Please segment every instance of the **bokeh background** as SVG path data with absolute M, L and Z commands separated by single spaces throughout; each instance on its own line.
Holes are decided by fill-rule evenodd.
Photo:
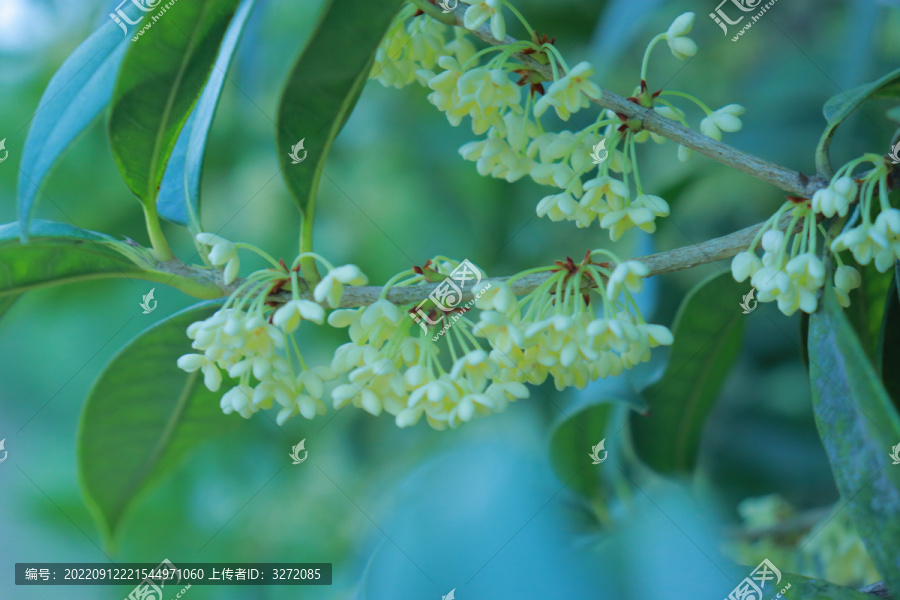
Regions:
M 133 505 L 115 545 L 106 545 L 80 493 L 74 442 L 81 408 L 91 384 L 116 351 L 148 326 L 195 302 L 176 290 L 157 286 L 158 310 L 143 316 L 137 304 L 153 284 L 116 279 L 29 292 L 0 322 L 0 432 L 10 456 L 0 467 L 0 599 L 124 598 L 131 587 L 15 587 L 12 565 L 24 561 L 139 562 L 334 562 L 334 584 L 329 587 L 194 587 L 184 596 L 194 599 L 439 598 L 455 587 L 457 598 L 722 598 L 767 555 L 778 566 L 852 585 L 870 583 L 874 574 L 851 528 L 839 514 L 821 534 L 817 522 L 838 498 L 814 426 L 797 320 L 765 304 L 748 316 L 742 354 L 707 425 L 698 474 L 690 481 L 665 480 L 645 471 L 607 519 L 552 471 L 548 448 L 554 427 L 577 406 L 630 383 L 606 380 L 581 391 L 545 387 L 501 414 L 443 433 L 421 426 L 398 431 L 389 415 L 375 418 L 352 407 L 309 423 L 297 417 L 280 429 L 262 414 L 236 423 L 232 433 L 204 444 Z M 504 275 L 604 246 L 631 257 L 703 241 L 766 219 L 784 200 L 780 191 L 698 156 L 685 165 L 676 160 L 674 144 L 643 146 L 644 185 L 670 202 L 672 213 L 653 238 L 634 232 L 613 246 L 605 232 L 535 218 L 535 204 L 547 191 L 525 181 L 514 184 L 481 178 L 456 150 L 474 137 L 466 127 L 452 128 L 415 85 L 398 91 L 370 83 L 329 157 L 318 198 L 316 249 L 335 263 L 355 262 L 377 283 L 436 254 L 471 260 L 493 275 Z M 805 173 L 814 172 L 813 150 L 824 123 L 820 108 L 828 98 L 896 68 L 900 52 L 900 1 L 781 0 L 735 44 L 707 16 L 716 0 L 516 0 L 536 30 L 553 35 L 571 65 L 583 58 L 595 64 L 601 84 L 625 96 L 632 93 L 645 43 L 685 10 L 698 13 L 693 36 L 702 50 L 685 64 L 660 47 L 651 62 L 649 86 L 691 92 L 715 108 L 735 101 L 747 107 L 743 130 L 725 139 L 739 148 Z M 201 194 L 205 230 L 256 244 L 275 256 L 294 257 L 300 219 L 280 177 L 274 141 L 276 107 L 284 79 L 314 25 L 319 3 L 312 0 L 260 0 L 238 50 L 211 135 Z M 11 155 L 0 167 L 0 223 L 14 221 L 17 166 L 31 117 L 52 74 L 116 4 L 99 0 L 0 0 L 0 135 Z M 106 138 L 104 120 L 98 120 L 58 163 L 35 215 L 147 243 L 140 207 L 118 175 Z M 842 127 L 832 147 L 837 164 L 868 150 L 886 154 L 893 128 L 876 102 L 867 106 Z M 684 294 L 703 277 L 729 269 L 726 261 L 656 279 L 641 300 L 653 321 L 669 325 Z M 751 523 L 800 522 L 792 536 L 736 544 L 744 527 Z M 327 361 L 343 332 L 310 331 L 305 343 L 319 362 Z M 178 255 L 189 258 L 194 250 L 184 229 L 166 227 Z M 306 437 L 309 460 L 300 466 L 289 465 L 289 447 Z M 574 118 L 581 128 L 597 115 L 590 108 Z M 749 505 L 741 500 L 779 494 Z M 737 297 L 721 299 L 739 311 Z M 792 549 L 809 540 L 804 554 Z

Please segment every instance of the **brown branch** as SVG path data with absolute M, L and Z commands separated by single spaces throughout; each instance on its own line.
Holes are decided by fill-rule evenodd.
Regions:
M 754 238 L 764 224 L 760 223 L 732 233 L 697 244 L 633 259 L 645 263 L 649 269 L 649 276 L 669 273 L 729 258 L 747 249 Z M 226 286 L 221 280 L 221 272 L 175 262 L 159 264 L 158 269 L 183 278 L 208 280 L 213 273 L 217 276 L 222 295 L 229 295 L 244 281 L 239 279 Z M 391 288 L 386 295 L 387 299 L 398 306 L 415 304 L 427 298 L 440 284 L 435 283 Z M 379 286 L 349 286 L 344 289 L 341 308 L 353 308 L 372 304 L 380 298 L 383 288 Z M 549 278 L 553 273 L 546 272 L 526 275 L 513 282 L 511 288 L 515 295 L 520 296 L 528 294 Z M 462 303 L 472 299 L 472 282 L 463 287 Z M 286 292 L 279 292 L 270 299 L 276 302 L 289 300 L 290 294 Z M 508 282 L 510 277 L 486 278 L 488 283 L 497 284 Z M 783 230 L 790 222 L 790 214 L 785 214 L 779 225 Z M 300 293 L 300 298 L 310 300 L 314 299 L 311 291 Z M 582 286 L 587 289 L 594 285 L 586 279 Z

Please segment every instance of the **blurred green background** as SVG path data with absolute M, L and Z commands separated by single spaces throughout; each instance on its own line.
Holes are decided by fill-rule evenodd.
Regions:
M 0 432 L 10 456 L 0 467 L 0 599 L 123 598 L 131 587 L 14 587 L 13 564 L 26 561 L 137 562 L 334 562 L 333 587 L 193 587 L 185 596 L 194 599 L 439 598 L 455 587 L 457 598 L 723 598 L 750 569 L 733 565 L 726 551 L 741 499 L 779 493 L 801 514 L 832 504 L 837 496 L 814 426 L 797 321 L 764 304 L 747 317 L 744 347 L 706 429 L 699 473 L 693 482 L 665 481 L 645 472 L 612 527 L 602 527 L 595 510 L 554 475 L 547 456 L 551 431 L 570 408 L 623 383 L 603 381 L 580 392 L 545 386 L 504 413 L 443 433 L 421 426 L 398 431 L 389 415 L 376 418 L 352 408 L 309 422 L 297 417 L 280 429 L 262 415 L 239 421 L 232 434 L 205 444 L 133 506 L 115 547 L 106 546 L 80 494 L 74 451 L 79 414 L 90 385 L 116 351 L 145 328 L 195 301 L 160 285 L 156 312 L 143 316 L 137 304 L 153 284 L 118 279 L 29 292 L 0 322 Z M 453 129 L 416 86 L 397 91 L 371 82 L 331 153 L 318 198 L 316 250 L 337 264 L 355 262 L 377 283 L 436 254 L 471 260 L 496 277 L 604 246 L 631 257 L 703 241 L 766 219 L 784 200 L 780 191 L 698 156 L 685 165 L 676 161 L 674 144 L 642 146 L 642 176 L 649 192 L 663 195 L 673 208 L 653 238 L 632 232 L 614 246 L 599 228 L 584 230 L 534 217 L 535 204 L 547 191 L 525 181 L 514 184 L 481 178 L 456 150 L 474 137 L 465 125 Z M 698 13 L 693 37 L 702 49 L 692 61 L 679 63 L 660 46 L 651 63 L 649 86 L 691 92 L 715 108 L 734 102 L 747 106 L 743 129 L 725 141 L 787 167 L 811 173 L 825 99 L 895 69 L 900 55 L 900 2 L 781 0 L 735 44 L 707 17 L 716 1 L 608 0 L 518 0 L 516 4 L 539 32 L 551 34 L 569 61 L 590 60 L 603 86 L 627 96 L 636 85 L 644 45 L 684 10 Z M 277 257 L 294 257 L 300 219 L 279 175 L 273 122 L 283 81 L 315 22 L 318 1 L 260 0 L 244 36 L 212 130 L 201 193 L 204 229 L 258 245 Z M 0 167 L 0 223 L 14 221 L 17 166 L 32 114 L 51 75 L 116 3 L 88 0 L 0 0 L 0 135 L 11 155 Z M 51 176 L 35 215 L 147 243 L 141 211 L 115 169 L 102 122 L 96 122 L 71 148 Z M 878 103 L 871 103 L 842 127 L 831 149 L 836 165 L 867 150 L 886 154 L 892 130 Z M 643 296 L 649 321 L 670 325 L 681 298 L 699 279 L 730 268 L 724 262 L 658 278 Z M 304 342 L 321 364 L 328 361 L 344 332 L 323 330 Z M 166 232 L 181 258 L 194 255 L 186 231 L 167 225 Z M 865 560 L 855 555 L 850 570 L 830 576 L 858 586 Z M 291 446 L 306 437 L 309 460 L 295 467 L 286 460 Z M 754 567 L 773 546 L 743 547 L 739 557 Z M 583 127 L 597 115 L 588 108 L 570 126 Z M 827 565 L 807 564 L 806 573 L 827 574 Z M 695 128 L 701 115 L 688 113 Z

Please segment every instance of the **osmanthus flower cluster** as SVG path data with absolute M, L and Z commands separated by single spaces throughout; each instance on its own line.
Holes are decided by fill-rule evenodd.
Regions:
M 552 111 L 563 122 L 601 98 L 602 90 L 591 80 L 595 68 L 585 60 L 570 68 L 550 38 L 539 36 L 508 0 L 475 2 L 466 10 L 463 22 L 467 29 L 476 29 L 488 21 L 493 38 L 504 41 L 507 29 L 503 10 L 514 14 L 531 36 L 530 40 L 492 46 L 478 51 L 460 28 L 446 26 L 410 6 L 404 7 L 381 44 L 371 76 L 386 86 L 401 87 L 415 81 L 431 89 L 428 100 L 444 113 L 454 127 L 469 118 L 474 135 L 485 136 L 460 147 L 462 158 L 476 163 L 479 174 L 513 182 L 527 176 L 537 183 L 558 189 L 540 200 L 536 207 L 537 215 L 556 221 L 569 221 L 584 229 L 596 222 L 616 241 L 632 227 L 654 233 L 657 218 L 668 216 L 670 208 L 664 199 L 645 192 L 638 171 L 636 145 L 651 139 L 662 144 L 666 139 L 642 129 L 641 122 L 604 110 L 595 122 L 580 130 L 547 131 L 542 120 Z M 676 59 L 685 60 L 697 54 L 697 44 L 688 37 L 694 22 L 694 13 L 686 13 L 676 18 L 667 31 L 654 37 L 646 49 L 641 72 L 641 84 L 629 100 L 687 126 L 684 112 L 671 103 L 677 98 L 690 100 L 705 112 L 700 126 L 702 133 L 719 141 L 723 133 L 740 130 L 743 108 L 734 103 L 714 111 L 692 96 L 679 92 L 647 92 L 646 75 L 650 53 L 656 44 L 665 40 Z M 553 80 L 546 80 L 531 64 L 516 57 L 528 55 L 549 66 Z M 679 146 L 678 155 L 684 161 L 690 157 L 689 149 Z
M 873 262 L 878 272 L 887 272 L 900 257 L 900 211 L 889 204 L 888 168 L 882 156 L 867 154 L 843 166 L 834 176 L 827 187 L 817 191 L 811 199 L 793 198 L 785 204 L 767 221 L 748 250 L 734 257 L 731 271 L 738 282 L 749 279 L 759 293 L 758 300 L 762 302 L 777 301 L 779 309 L 789 316 L 799 309 L 810 314 L 816 310 L 818 290 L 825 285 L 826 267 L 818 256 L 817 231 L 826 239 L 826 233 L 819 220 L 847 216 L 853 203 L 858 200 L 858 208 L 841 233 L 831 241 L 825 240 L 823 246 L 832 253 L 837 264 L 834 274 L 834 291 L 843 307 L 850 305 L 849 292 L 861 284 L 861 277 L 856 268 L 844 264 L 840 253 L 849 250 L 858 264 L 867 265 Z M 854 178 L 853 173 L 863 163 L 871 163 L 874 167 L 860 179 Z M 777 227 L 783 216 L 789 210 L 792 216 L 786 234 Z M 755 254 L 756 245 L 761 245 L 763 253 L 761 258 Z
M 368 280 L 354 264 L 335 267 L 314 253 L 301 253 L 290 267 L 248 244 L 233 244 L 215 235 L 200 234 L 197 241 L 212 246 L 213 263 L 233 270 L 239 249 L 255 250 L 273 266 L 250 274 L 212 317 L 190 325 L 187 332 L 197 352 L 180 357 L 178 366 L 188 372 L 200 371 L 209 390 L 218 391 L 229 380 L 220 402 L 224 413 L 236 412 L 247 418 L 259 410 L 279 406 L 278 424 L 297 414 L 309 419 L 325 412 L 326 385 L 336 379 L 330 394 L 335 410 L 350 404 L 374 415 L 387 411 L 402 428 L 424 419 L 435 429 L 453 428 L 476 417 L 502 411 L 511 402 L 531 395 L 526 383 L 538 385 L 552 377 L 558 390 L 571 386 L 582 388 L 592 380 L 616 375 L 650 358 L 651 348 L 672 343 L 672 333 L 664 326 L 645 323 L 634 299 L 649 271 L 642 262 L 622 261 L 605 250 L 590 251 L 580 264 L 570 260 L 526 271 L 501 282 L 478 281 L 469 304 L 460 304 L 462 288 L 450 281 L 460 270 L 460 262 L 441 256 L 396 275 L 385 284 L 377 301 L 359 308 L 334 310 L 326 317 L 326 309 L 339 307 L 345 286 L 365 285 Z M 326 322 L 332 327 L 347 328 L 350 341 L 338 347 L 329 366 L 308 366 L 301 353 L 302 339 L 295 335 L 304 320 L 320 325 Z M 387 300 L 391 288 L 431 282 L 445 291 L 416 305 L 398 306 Z M 308 288 L 298 273 L 301 259 L 310 255 L 325 267 L 326 275 L 312 288 L 314 301 L 300 296 Z M 520 277 L 547 271 L 543 284 L 519 299 L 511 288 Z M 607 263 L 593 260 L 605 254 Z M 274 300 L 290 293 L 290 300 Z M 472 317 L 473 304 L 479 318 Z
M 226 283 L 233 281 L 239 267 L 238 249 L 252 250 L 264 258 L 274 267 L 254 272 L 232 293 L 223 306 L 208 319 L 190 324 L 187 333 L 198 353 L 183 355 L 178 361 L 178 366 L 188 372 L 202 371 L 206 388 L 215 392 L 222 387 L 224 372 L 233 384 L 221 397 L 221 407 L 225 413 L 237 412 L 247 419 L 261 408 L 269 409 L 276 403 L 281 407 L 276 420 L 280 424 L 298 413 L 309 419 L 327 410 L 322 400 L 325 390 L 324 382 L 334 379 L 334 375 L 328 367 L 307 367 L 294 335 L 303 320 L 322 325 L 325 318 L 324 304 L 335 308 L 341 300 L 344 285 L 365 285 L 367 277 L 354 264 L 335 267 L 314 253 L 302 253 L 289 268 L 250 244 L 234 243 L 212 234 L 202 233 L 196 236 L 197 242 L 210 247 L 209 258 L 214 266 L 224 266 Z M 311 255 L 323 264 L 328 272 L 314 288 L 314 301 L 298 298 L 303 286 L 298 275 L 300 260 Z M 274 307 L 268 298 L 281 289 L 290 291 L 292 298 L 280 306 Z

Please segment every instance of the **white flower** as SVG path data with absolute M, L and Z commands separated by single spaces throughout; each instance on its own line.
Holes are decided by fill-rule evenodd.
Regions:
M 858 288 L 861 284 L 861 277 L 858 270 L 850 266 L 842 265 L 836 269 L 834 277 L 834 291 L 842 307 L 846 308 L 850 306 L 849 292 L 853 289 Z
M 743 106 L 736 104 L 731 104 L 712 112 L 701 121 L 701 131 L 705 135 L 716 140 L 721 140 L 721 131 L 732 132 L 739 131 L 742 127 L 742 123 L 739 118 L 746 110 Z
M 328 305 L 334 308 L 338 308 L 343 292 L 343 285 L 364 285 L 369 282 L 367 278 L 356 265 L 349 264 L 332 269 L 316 286 L 314 290 L 314 297 L 317 302 L 321 303 L 327 301 Z
M 616 299 L 619 295 L 623 286 L 631 293 L 639 293 L 643 286 L 643 278 L 648 276 L 649 270 L 645 264 L 639 261 L 626 261 L 616 266 L 609 278 L 606 291 L 608 299 Z
M 321 325 L 325 316 L 324 310 L 320 304 L 307 300 L 298 299 L 289 301 L 275 311 L 273 318 L 273 324 L 283 330 L 287 333 L 291 333 L 299 327 L 300 321 L 304 319 Z
M 691 31 L 694 21 L 695 16 L 693 12 L 687 12 L 676 18 L 664 35 L 672 53 L 678 60 L 685 60 L 696 55 L 698 48 L 696 43 L 690 38 L 685 36 Z
M 196 235 L 195 239 L 202 245 L 212 246 L 208 256 L 211 263 L 215 266 L 225 266 L 224 273 L 224 283 L 228 286 L 236 277 L 240 268 L 240 261 L 235 244 L 221 237 L 214 234 L 200 232 Z
M 534 116 L 539 119 L 550 106 L 554 107 L 558 116 L 563 120 L 568 120 L 571 114 L 590 105 L 590 99 L 599 99 L 601 95 L 601 89 L 588 78 L 593 75 L 593 68 L 588 62 L 584 61 L 577 65 L 567 74 L 554 82 L 540 99 L 534 105 Z
M 467 29 L 472 30 L 476 29 L 482 25 L 485 21 L 490 20 L 490 27 L 493 37 L 498 40 L 504 41 L 506 36 L 506 31 L 505 22 L 501 12 L 502 6 L 502 0 L 484 0 L 481 2 L 476 2 L 469 6 L 464 15 L 464 25 Z
M 752 252 L 746 251 L 736 255 L 732 261 L 731 269 L 734 279 L 738 282 L 742 282 L 756 273 L 763 266 L 762 262 L 756 254 Z
M 892 243 L 875 227 L 869 223 L 864 223 L 837 236 L 831 244 L 830 248 L 832 252 L 838 252 L 849 249 L 857 262 L 861 265 L 867 265 L 878 255 L 884 255 L 884 251 L 890 249 Z
M 177 366 L 181 369 L 189 373 L 201 370 L 204 377 L 204 384 L 210 391 L 214 392 L 218 391 L 222 381 L 221 371 L 210 359 L 203 355 L 199 354 L 188 354 L 180 357 L 177 361 Z
M 507 283 L 490 283 L 483 281 L 477 284 L 472 290 L 476 299 L 475 304 L 476 307 L 483 310 L 494 310 L 507 315 L 511 310 L 515 308 L 517 303 L 515 295 Z

